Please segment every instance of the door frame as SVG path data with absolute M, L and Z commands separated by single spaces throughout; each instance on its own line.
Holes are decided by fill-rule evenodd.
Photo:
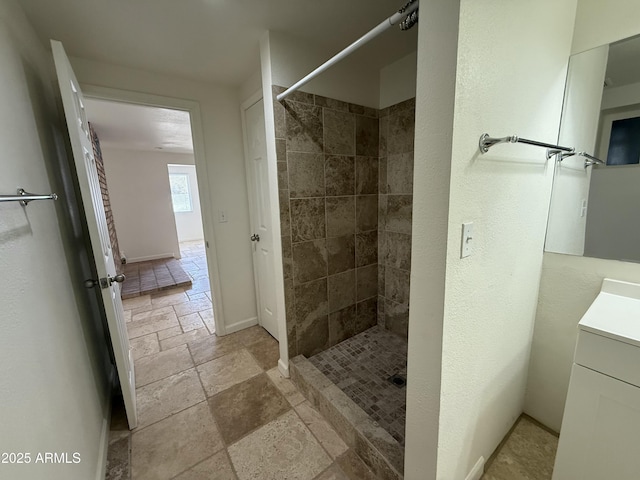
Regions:
M 205 240 L 205 250 L 207 261 L 214 316 L 214 322 L 217 335 L 223 336 L 227 334 L 224 318 L 218 260 L 214 231 L 214 213 L 211 202 L 209 188 L 209 178 L 205 151 L 201 112 L 199 103 L 194 101 L 107 87 L 85 84 L 81 84 L 84 96 L 89 98 L 185 111 L 190 114 L 191 129 L 195 163 Z
M 264 98 L 260 89 L 242 103 L 240 109 L 242 132 L 245 172 L 245 179 L 247 186 L 247 190 L 249 206 L 250 229 L 252 234 L 254 229 L 256 216 L 255 211 L 257 204 L 256 196 L 253 190 L 253 171 L 249 157 L 249 153 L 247 133 L 246 111 L 258 102 Z M 260 293 L 260 288 L 255 255 L 256 251 L 254 248 L 252 254 L 252 259 L 254 283 L 256 295 L 256 306 L 258 314 L 258 324 L 262 325 L 260 313 L 261 312 Z M 281 337 L 281 330 L 278 328 L 279 337 Z

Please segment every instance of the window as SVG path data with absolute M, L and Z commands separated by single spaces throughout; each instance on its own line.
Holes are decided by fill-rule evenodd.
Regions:
M 181 173 L 170 173 L 169 177 L 171 193 L 173 207 L 173 211 L 177 213 L 186 212 L 192 212 L 193 208 L 190 189 L 189 188 L 189 175 Z

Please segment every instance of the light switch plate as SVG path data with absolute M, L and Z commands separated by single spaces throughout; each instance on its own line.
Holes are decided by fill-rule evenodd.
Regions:
M 219 210 L 219 223 L 225 223 L 228 221 L 227 212 L 224 210 Z
M 461 253 L 461 258 L 469 257 L 472 253 L 473 239 L 473 222 L 462 223 Z

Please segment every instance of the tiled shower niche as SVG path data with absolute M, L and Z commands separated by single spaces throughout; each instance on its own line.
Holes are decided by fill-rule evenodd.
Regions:
M 410 257 L 412 163 L 407 165 L 408 158 L 413 159 L 413 100 L 381 111 L 303 92 L 295 92 L 283 102 L 274 102 L 274 108 L 287 325 L 290 359 L 301 353 L 308 357 L 325 350 L 379 323 L 394 332 L 405 336 L 408 314 L 408 276 Z M 283 91 L 283 87 L 273 86 L 274 95 Z

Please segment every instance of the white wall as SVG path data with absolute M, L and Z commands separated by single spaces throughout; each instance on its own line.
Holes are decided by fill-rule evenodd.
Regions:
M 605 88 L 602 97 L 601 109 L 606 110 L 636 104 L 640 104 L 640 82 L 621 86 Z
M 89 277 L 87 254 L 77 211 L 64 148 L 65 131 L 56 107 L 53 87 L 51 55 L 45 51 L 19 7 L 12 0 L 0 0 L 0 155 L 2 166 L 0 194 L 12 194 L 18 185 L 33 192 L 60 193 L 59 202 L 34 202 L 25 209 L 16 203 L 0 204 L 0 272 L 0 323 L 2 330 L 0 337 L 0 452 L 32 452 L 32 462 L 38 452 L 80 452 L 82 463 L 75 465 L 0 465 L 0 477 L 15 479 L 83 480 L 104 477 L 104 445 L 108 432 L 109 390 L 107 372 L 110 365 L 95 293 L 84 288 L 81 281 Z
M 193 165 L 168 165 L 168 174 L 184 174 L 188 175 L 189 189 L 192 202 L 192 211 L 188 212 L 174 212 L 175 221 L 175 225 L 179 242 L 202 240 L 204 236 L 202 225 L 202 215 L 199 196 L 195 166 Z
M 188 155 L 103 148 L 102 150 L 112 208 L 120 249 L 126 256 L 128 262 L 133 262 L 172 257 L 180 258 L 179 243 L 173 211 L 168 176 L 167 165 L 171 163 L 180 163 L 184 159 L 192 163 L 194 159 Z
M 196 101 L 201 111 L 207 167 L 207 176 L 202 176 L 209 189 L 212 232 L 208 231 L 205 223 L 205 238 L 214 237 L 221 281 L 221 297 L 216 308 L 223 307 L 225 324 L 230 325 L 256 317 L 256 307 L 248 208 L 238 92 L 232 89 L 212 84 L 207 84 L 164 75 L 77 58 L 71 58 L 76 75 L 81 83 Z M 217 223 L 217 213 L 221 208 L 228 213 L 228 223 Z
M 560 430 L 577 336 L 577 324 L 599 292 L 604 278 L 609 278 L 636 283 L 640 282 L 640 265 L 616 261 L 547 253 L 544 257 L 543 270 L 538 303 L 538 308 L 532 350 L 525 407 L 525 412 L 556 431 Z
M 242 103 L 243 102 L 262 89 L 262 73 L 261 68 L 258 68 L 256 72 L 249 77 L 240 87 L 239 92 L 239 97 Z
M 574 33 L 571 52 L 573 54 L 614 42 L 638 34 L 638 19 L 640 15 L 640 3 L 636 0 L 579 0 L 576 15 Z
M 330 71 L 320 75 L 299 90 L 373 108 L 378 108 L 379 98 L 379 71 L 356 61 L 350 57 L 333 66 Z M 269 40 L 273 84 L 288 87 L 296 82 L 326 61 L 337 52 L 327 52 L 317 47 L 299 39 L 277 32 L 269 31 Z
M 412 242 L 412 263 L 410 289 L 411 305 L 409 316 L 407 410 L 405 462 L 405 476 L 407 480 L 420 479 L 431 480 L 436 478 L 442 354 L 442 335 L 444 311 L 447 238 L 451 166 L 451 156 L 457 56 L 459 1 L 439 0 L 422 4 L 418 36 L 416 111 L 415 128 L 413 218 L 412 226 L 413 238 L 421 238 L 419 242 Z
M 438 478 L 455 480 L 464 479 L 481 456 L 488 458 L 522 412 L 551 190 L 553 167 L 546 160 L 544 149 L 517 144 L 497 145 L 484 155 L 478 153 L 478 138 L 484 131 L 496 136 L 516 134 L 553 144 L 558 133 L 576 2 L 548 0 L 532 3 L 524 0 L 512 2 L 465 0 L 461 1 L 453 142 L 443 342 L 438 464 Z M 462 222 L 474 222 L 473 256 L 460 260 L 461 226 Z
M 558 144 L 596 155 L 595 149 L 600 115 L 600 107 L 608 55 L 608 44 L 572 56 L 570 61 Z M 582 255 L 584 251 L 587 216 L 582 215 L 582 202 L 588 200 L 592 168 L 584 169 L 584 157 L 573 156 L 567 158 L 556 166 L 551 206 L 550 208 L 545 249 L 551 252 Z
M 408 99 L 415 97 L 416 93 L 417 73 L 417 52 L 414 52 L 382 68 L 379 73 L 380 82 L 379 107 L 381 109 L 394 105 Z
M 577 332 L 576 325 L 599 291 L 602 278 L 607 277 L 635 282 L 640 281 L 640 266 L 617 261 L 558 255 L 545 253 L 529 370 L 525 412 L 552 429 L 559 430 L 565 401 Z M 604 2 L 597 0 L 579 0 L 572 53 L 579 52 L 640 33 L 640 26 L 637 21 L 640 10 L 640 4 L 633 0 L 611 0 Z

